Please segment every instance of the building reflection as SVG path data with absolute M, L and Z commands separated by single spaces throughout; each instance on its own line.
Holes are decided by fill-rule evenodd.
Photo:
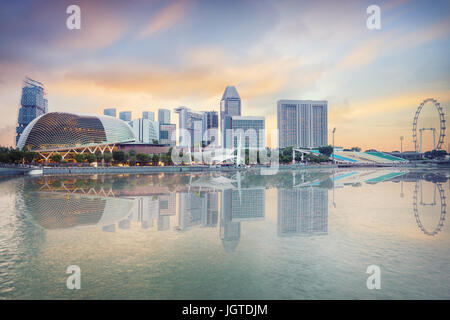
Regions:
M 442 229 L 446 212 L 445 184 L 448 177 L 426 173 L 368 169 L 368 170 L 313 171 L 282 172 L 275 176 L 264 177 L 260 175 L 235 173 L 226 175 L 210 174 L 147 175 L 71 177 L 45 177 L 31 180 L 23 194 L 23 200 L 27 210 L 38 224 L 49 230 L 93 226 L 100 227 L 103 232 L 111 233 L 137 228 L 150 232 L 176 231 L 181 232 L 195 232 L 201 228 L 216 229 L 225 251 L 232 252 L 238 248 L 244 225 L 266 220 L 266 188 L 275 188 L 277 199 L 277 237 L 298 236 L 319 236 L 328 234 L 329 190 L 333 198 L 331 210 L 340 204 L 334 198 L 334 189 L 341 188 L 358 187 L 364 184 L 371 185 L 386 182 L 412 182 L 417 184 L 413 201 L 414 213 L 418 226 L 425 234 L 435 235 Z M 421 223 L 420 210 L 424 205 L 440 208 L 440 219 L 435 230 L 426 230 Z M 427 202 L 423 199 L 421 180 L 435 183 L 435 197 Z
M 279 236 L 287 236 L 300 235 L 304 236 L 321 235 L 326 235 L 328 231 L 328 190 L 323 188 L 315 187 L 302 187 L 290 189 L 278 189 L 278 217 L 277 230 Z

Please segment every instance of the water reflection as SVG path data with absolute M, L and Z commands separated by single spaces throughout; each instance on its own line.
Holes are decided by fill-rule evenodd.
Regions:
M 443 228 L 446 212 L 445 184 L 448 180 L 448 173 L 413 172 L 390 170 L 358 170 L 336 171 L 321 170 L 309 171 L 282 172 L 275 176 L 264 176 L 252 171 L 233 175 L 203 174 L 117 175 L 113 176 L 59 177 L 45 177 L 29 179 L 20 193 L 27 211 L 39 225 L 48 230 L 91 226 L 98 227 L 105 232 L 118 232 L 122 229 L 131 229 L 136 221 L 142 229 L 161 231 L 195 232 L 195 228 L 217 228 L 225 251 L 234 251 L 238 247 L 241 237 L 242 224 L 264 221 L 266 217 L 266 189 L 277 188 L 277 210 L 276 229 L 278 237 L 295 236 L 327 236 L 329 211 L 339 206 L 334 193 L 341 188 L 358 187 L 364 184 L 372 185 L 388 181 L 401 183 L 399 197 L 403 197 L 403 182 L 414 182 L 413 214 L 421 231 L 426 234 L 434 236 Z M 437 227 L 429 232 L 423 225 L 420 218 L 421 207 L 431 207 L 439 212 L 440 216 Z M 434 184 L 434 192 L 431 202 L 424 202 L 422 181 Z M 329 191 L 332 201 L 329 207 Z

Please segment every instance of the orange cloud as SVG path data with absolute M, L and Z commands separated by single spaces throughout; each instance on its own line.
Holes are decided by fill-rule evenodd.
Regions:
M 185 1 L 179 1 L 171 4 L 167 6 L 160 11 L 155 15 L 150 20 L 142 31 L 138 34 L 138 38 L 142 38 L 149 37 L 155 34 L 166 30 L 172 26 L 183 16 L 186 9 Z

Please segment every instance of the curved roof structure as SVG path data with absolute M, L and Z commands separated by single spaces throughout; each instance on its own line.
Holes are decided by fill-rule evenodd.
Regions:
M 28 124 L 21 136 L 17 144 L 17 148 L 21 149 L 27 146 L 30 150 L 37 151 L 46 151 L 95 146 L 97 145 L 133 142 L 136 138 L 130 126 L 125 121 L 108 116 L 92 115 L 88 114 L 52 112 L 38 117 Z

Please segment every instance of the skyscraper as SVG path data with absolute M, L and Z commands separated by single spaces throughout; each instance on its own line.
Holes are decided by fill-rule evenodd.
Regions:
M 188 147 L 186 146 L 195 147 L 201 146 L 203 133 L 203 116 L 202 112 L 194 111 L 185 107 L 180 107 L 175 109 L 175 113 L 179 114 L 179 128 L 180 132 L 179 141 L 179 146 Z
M 159 143 L 159 134 L 160 132 L 159 127 L 159 123 L 148 119 L 140 118 L 128 122 L 131 127 L 133 132 L 137 139 L 137 142 L 150 144 L 155 143 Z
M 170 124 L 170 110 L 166 109 L 158 109 L 158 122 L 160 122 L 160 124 Z
M 106 108 L 108 109 L 104 109 L 104 115 L 113 116 L 111 117 L 116 117 L 116 108 Z
M 203 114 L 203 138 L 205 145 L 208 145 L 216 139 L 218 138 L 218 116 L 217 112 L 213 111 L 204 111 Z M 218 140 L 217 143 L 218 145 Z
M 327 146 L 328 141 L 327 101 L 297 100 L 279 100 L 277 103 L 277 118 L 279 134 L 279 148 L 283 148 L 291 146 L 311 148 L 314 147 Z
M 145 119 L 152 121 L 155 121 L 155 116 L 154 112 L 148 111 L 143 111 L 142 114 L 142 118 Z
M 222 146 L 225 146 L 225 125 L 226 117 L 237 116 L 241 116 L 241 99 L 235 87 L 233 86 L 227 86 L 223 94 L 222 98 L 220 102 L 220 118 L 221 124 L 222 142 Z
M 223 148 L 235 148 L 240 147 L 248 149 L 258 149 L 265 148 L 265 117 L 247 116 L 226 116 L 225 118 L 223 130 L 225 133 L 223 144 Z
M 124 111 L 119 113 L 119 118 L 124 121 L 128 121 L 127 122 L 131 121 L 132 116 L 132 112 L 130 111 Z
M 18 121 L 18 125 L 16 128 L 16 146 L 19 139 L 25 128 L 31 121 L 40 116 L 48 112 L 48 102 L 45 96 L 45 90 L 43 84 L 37 81 L 31 79 L 27 77 L 24 81 L 24 84 L 22 88 L 21 104 L 21 108 L 19 110 Z

